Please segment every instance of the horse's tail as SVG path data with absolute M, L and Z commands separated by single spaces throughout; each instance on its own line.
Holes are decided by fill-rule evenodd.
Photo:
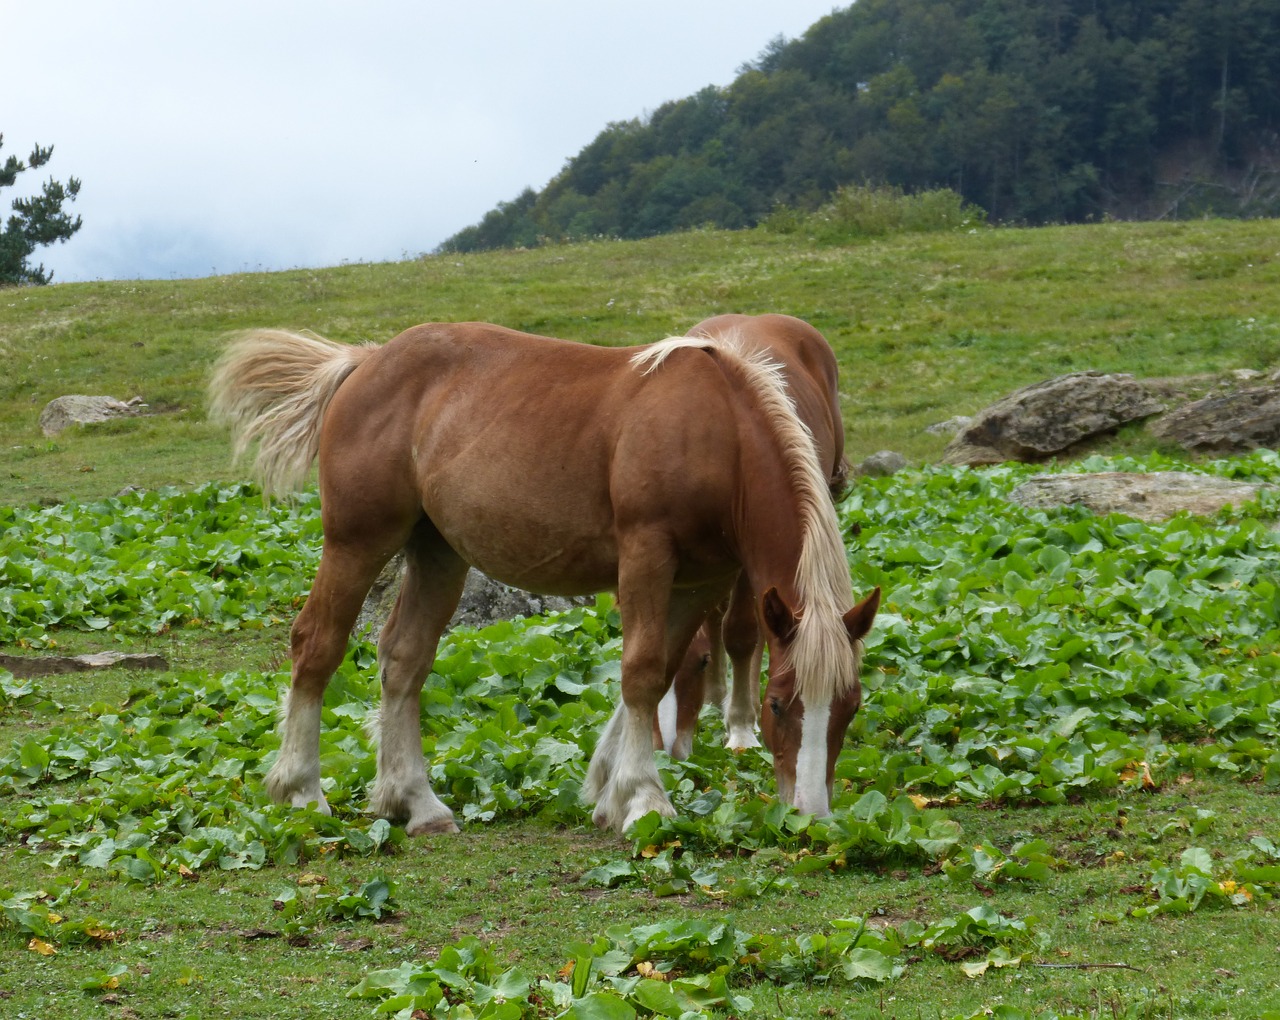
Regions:
M 356 346 L 334 342 L 312 334 L 301 334 L 280 330 L 264 329 L 244 332 L 234 339 L 216 363 L 208 386 L 210 418 L 231 426 L 234 459 L 238 461 L 255 441 L 258 445 L 254 471 L 266 494 L 291 491 L 301 486 L 318 452 L 321 423 L 330 401 L 347 376 L 378 347 L 371 344 Z

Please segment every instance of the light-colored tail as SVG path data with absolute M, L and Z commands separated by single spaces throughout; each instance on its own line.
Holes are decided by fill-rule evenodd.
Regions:
M 349 373 L 379 348 L 372 344 L 354 346 L 331 341 L 316 335 L 267 329 L 244 332 L 234 339 L 216 363 L 208 387 L 210 416 L 213 421 L 231 425 L 234 458 L 238 461 L 255 441 L 259 445 L 253 471 L 268 495 L 295 490 L 302 485 L 318 452 L 321 423 L 328 404 Z

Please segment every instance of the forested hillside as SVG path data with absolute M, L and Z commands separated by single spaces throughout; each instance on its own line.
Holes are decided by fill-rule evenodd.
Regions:
M 888 184 L 906 189 L 951 188 L 997 221 L 1035 224 L 1117 218 L 1280 215 L 1280 4 L 1273 0 L 860 0 L 818 21 L 797 41 L 776 40 L 727 87 L 709 86 L 693 96 L 663 105 L 646 118 L 610 124 L 539 193 L 529 189 L 443 243 L 442 250 L 467 251 L 597 236 L 636 238 L 701 225 L 735 228 L 756 224 L 779 204 L 812 210 L 845 183 Z

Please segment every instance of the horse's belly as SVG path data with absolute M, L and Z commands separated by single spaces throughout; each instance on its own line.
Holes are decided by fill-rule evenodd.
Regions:
M 516 504 L 500 505 L 493 502 L 466 505 L 455 501 L 449 507 L 426 507 L 427 513 L 450 546 L 471 565 L 505 584 L 544 594 L 586 594 L 615 588 L 617 579 L 617 552 L 611 526 L 603 526 L 568 512 L 561 515 L 542 515 L 533 508 Z

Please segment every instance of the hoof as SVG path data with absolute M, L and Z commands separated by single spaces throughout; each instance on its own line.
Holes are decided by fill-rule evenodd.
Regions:
M 730 733 L 726 741 L 726 747 L 737 754 L 749 749 L 761 747 L 759 739 L 753 731 L 737 731 Z
M 299 793 L 293 795 L 290 799 L 290 806 L 297 809 L 311 808 L 326 816 L 331 816 L 332 812 L 325 798 L 321 795 L 318 800 L 314 795 Z
M 613 828 L 619 835 L 624 835 L 631 825 L 640 818 L 655 811 L 662 817 L 674 817 L 676 812 L 663 791 L 659 788 L 636 792 L 624 806 L 617 804 L 616 798 L 611 811 L 607 799 L 597 804 L 593 816 L 593 820 L 597 827 L 604 829 Z
M 440 818 L 426 820 L 406 826 L 406 833 L 411 837 L 441 834 L 452 834 L 460 831 L 453 817 L 449 816 Z
M 655 810 L 661 817 L 675 817 L 676 811 L 668 802 L 661 805 L 652 805 L 643 810 L 638 809 L 628 814 L 618 833 L 624 835 L 636 821 Z

